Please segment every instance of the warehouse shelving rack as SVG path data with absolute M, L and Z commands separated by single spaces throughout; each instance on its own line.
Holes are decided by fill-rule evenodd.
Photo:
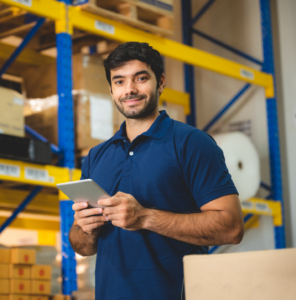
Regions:
M 196 15 L 192 18 L 191 0 L 182 0 L 183 43 L 193 47 L 193 34 L 195 34 L 260 66 L 264 72 L 272 75 L 273 79 L 275 78 L 272 35 L 271 16 L 270 0 L 259 0 L 260 4 L 263 53 L 264 61 L 262 62 L 255 58 L 198 30 L 193 27 L 196 23 L 217 0 L 208 0 Z M 274 223 L 275 239 L 275 247 L 278 249 L 286 247 L 284 220 L 284 205 L 282 193 L 282 185 L 280 155 L 279 138 L 277 111 L 277 105 L 275 91 L 275 80 L 273 86 L 266 90 L 266 100 L 269 146 L 271 178 L 271 187 L 261 181 L 261 186 L 271 192 L 267 198 L 276 200 L 281 203 L 282 217 L 281 223 Z M 237 102 L 244 93 L 252 86 L 248 83 L 216 114 L 202 130 L 208 131 L 225 113 L 233 104 Z M 185 65 L 184 69 L 185 77 L 185 86 L 186 90 L 191 96 L 191 111 L 195 112 L 194 70 L 192 65 Z M 187 119 L 189 124 L 196 126 L 196 119 L 194 113 Z M 245 222 L 249 222 L 252 217 L 251 213 L 245 216 Z M 210 251 L 212 254 L 219 246 L 215 246 Z M 249 205 L 247 203 L 242 205 Z M 250 76 L 247 73 L 245 75 Z
M 276 248 L 285 247 L 283 220 L 283 208 L 279 156 L 279 145 L 277 131 L 276 101 L 274 93 L 274 78 L 272 49 L 269 0 L 261 0 L 261 7 L 264 32 L 264 55 L 263 72 L 253 69 L 249 67 L 191 47 L 192 41 L 190 0 L 183 0 L 184 44 L 179 43 L 120 23 L 82 10 L 78 7 L 70 6 L 70 0 L 55 1 L 51 0 L 0 0 L 0 2 L 25 11 L 40 17 L 18 48 L 14 49 L 10 48 L 11 55 L 5 65 L 0 68 L 0 77 L 15 59 L 23 61 L 38 59 L 40 63 L 50 59 L 28 50 L 21 52 L 32 36 L 42 24 L 45 18 L 55 21 L 57 54 L 57 74 L 59 105 L 58 112 L 58 119 L 59 147 L 51 144 L 52 152 L 61 155 L 60 167 L 31 165 L 26 163 L 0 159 L 0 179 L 17 181 L 37 185 L 33 190 L 0 228 L 0 232 L 6 228 L 26 206 L 41 189 L 41 186 L 55 186 L 57 183 L 80 179 L 80 171 L 74 168 L 74 131 L 73 120 L 71 50 L 72 46 L 71 36 L 74 27 L 119 42 L 136 41 L 148 43 L 159 51 L 162 55 L 185 62 L 185 81 L 186 91 L 190 93 L 190 107 L 187 95 L 173 91 L 167 90 L 167 98 L 184 106 L 188 115 L 188 124 L 195 125 L 194 86 L 193 65 L 247 82 L 247 88 L 250 83 L 264 87 L 267 100 L 269 127 L 269 136 L 271 159 L 272 179 L 271 198 L 279 201 L 252 199 L 243 208 L 243 212 L 248 213 L 246 226 L 251 223 L 251 214 L 272 216 L 274 221 L 276 236 Z M 61 222 L 63 294 L 69 294 L 77 288 L 76 279 L 76 267 L 75 254 L 69 243 L 68 233 L 73 221 L 72 202 L 68 200 L 65 195 L 60 194 L 60 206 Z M 46 175 L 43 181 L 38 178 L 26 178 L 26 168 L 38 169 Z M 28 127 L 25 132 L 36 138 L 46 140 Z M 214 1 L 209 1 L 206 7 L 194 19 L 198 19 Z M 234 99 L 238 97 L 245 90 L 241 90 Z M 0 55 L 8 54 L 0 50 Z

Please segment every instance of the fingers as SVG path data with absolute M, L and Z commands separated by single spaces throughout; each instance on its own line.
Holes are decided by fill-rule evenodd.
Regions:
M 91 216 L 91 217 L 80 219 L 77 221 L 77 225 L 81 226 L 79 227 L 85 227 L 83 226 L 90 225 L 96 223 L 103 223 L 107 221 L 106 218 L 107 217 L 101 216 Z
M 118 207 L 106 207 L 103 212 L 104 216 L 108 216 L 109 215 L 118 213 Z
M 86 208 L 87 206 L 88 208 L 88 203 L 86 202 L 77 202 L 79 203 L 75 203 L 72 205 L 72 209 L 75 211 L 79 211 Z
M 81 227 L 84 232 L 86 233 L 90 233 L 94 230 L 104 225 L 106 223 L 99 222 L 98 223 L 94 223 L 89 225 L 84 225 L 86 226 Z
M 108 198 L 99 200 L 98 203 L 99 205 L 106 206 L 116 206 L 120 204 L 121 202 L 120 198 L 116 196 L 115 196 Z

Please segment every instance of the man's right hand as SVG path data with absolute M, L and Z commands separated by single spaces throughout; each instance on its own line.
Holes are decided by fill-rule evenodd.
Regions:
M 75 212 L 74 216 L 75 220 L 74 224 L 78 225 L 83 231 L 84 232 L 91 237 L 97 237 L 100 231 L 100 227 L 105 224 L 108 220 L 108 217 L 106 220 L 106 217 L 99 215 L 102 214 L 103 210 L 102 208 L 87 208 L 88 204 L 87 202 L 80 202 L 78 203 L 74 203 L 72 207 L 72 208 Z

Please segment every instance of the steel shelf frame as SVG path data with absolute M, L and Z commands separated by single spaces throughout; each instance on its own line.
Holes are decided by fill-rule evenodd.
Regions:
M 273 50 L 272 31 L 271 21 L 270 0 L 257 0 L 260 2 L 261 22 L 262 40 L 264 61 L 262 62 L 255 58 L 200 31 L 192 27 L 206 12 L 217 0 L 208 0 L 196 15 L 192 19 L 192 11 L 191 0 L 182 0 L 182 13 L 183 35 L 183 42 L 189 46 L 193 46 L 192 41 L 192 35 L 196 34 L 248 60 L 261 66 L 263 72 L 270 73 L 275 79 Z M 275 242 L 275 248 L 279 249 L 287 247 L 286 246 L 284 219 L 284 205 L 282 193 L 282 185 L 279 138 L 276 97 L 274 93 L 270 94 L 266 91 L 266 100 L 269 146 L 271 178 L 271 187 L 261 181 L 261 186 L 271 192 L 267 199 L 275 199 L 281 206 L 281 223 L 274 222 Z M 195 110 L 193 110 L 195 100 L 194 79 L 193 66 L 184 65 L 184 79 L 186 91 L 191 95 L 191 116 L 188 120 L 188 123 L 194 126 L 196 121 Z M 244 93 L 250 88 L 251 84 L 247 83 L 203 128 L 204 131 L 208 131 L 225 113 L 233 104 L 237 102 Z M 245 223 L 250 220 L 252 214 L 245 216 Z M 213 253 L 219 246 L 212 247 L 209 253 Z M 276 88 L 274 79 L 272 89 L 275 90 Z
M 48 18 L 56 22 L 57 60 L 57 75 L 59 104 L 58 113 L 59 147 L 51 144 L 52 152 L 62 155 L 59 162 L 65 169 L 51 166 L 39 167 L 54 173 L 56 177 L 63 181 L 78 180 L 81 172 L 74 170 L 74 143 L 72 91 L 72 79 L 71 52 L 73 27 L 111 39 L 121 42 L 134 41 L 147 42 L 158 50 L 162 55 L 179 60 L 185 63 L 185 81 L 186 91 L 190 93 L 190 105 L 186 112 L 190 114 L 187 119 L 188 123 L 194 126 L 196 125 L 195 109 L 194 80 L 193 65 L 247 82 L 246 86 L 222 109 L 208 125 L 208 130 L 237 99 L 249 88 L 249 84 L 255 84 L 264 87 L 268 103 L 269 136 L 271 157 L 272 180 L 271 195 L 280 202 L 270 202 L 266 201 L 262 204 L 263 199 L 254 199 L 250 202 L 255 206 L 242 209 L 247 215 L 246 220 L 251 218 L 252 214 L 263 214 L 273 216 L 274 220 L 277 244 L 277 248 L 285 246 L 283 225 L 281 179 L 279 156 L 279 145 L 277 131 L 277 125 L 271 124 L 272 117 L 276 119 L 276 100 L 274 94 L 274 86 L 273 55 L 268 48 L 272 46 L 271 33 L 269 0 L 260 0 L 262 16 L 262 27 L 264 34 L 264 62 L 256 62 L 264 67 L 262 72 L 249 67 L 197 49 L 192 47 L 192 26 L 210 7 L 217 0 L 210 0 L 192 20 L 190 0 L 182 0 L 184 36 L 183 44 L 145 32 L 118 22 L 111 20 L 83 11 L 78 7 L 70 6 L 70 0 L 32 0 L 27 3 L 13 0 L 0 0 L 3 3 L 26 11 L 42 18 Z M 77 288 L 75 266 L 76 268 L 75 254 L 69 243 L 68 233 L 73 221 L 72 203 L 65 195 L 60 194 L 61 201 L 60 205 L 61 217 L 62 254 L 63 293 L 68 295 Z M 248 55 L 206 35 L 196 31 L 195 32 L 223 47 L 255 62 L 257 61 Z M 23 202 L 14 214 L 14 218 L 34 195 L 30 194 Z M 29 128 L 25 130 L 36 138 L 44 139 Z M 27 164 L 20 162 L 13 162 L 25 169 Z M 16 181 L 26 181 L 22 174 Z M 1 179 L 13 180 L 8 176 L 0 176 Z M 32 184 L 41 185 L 39 181 L 28 181 Z M 268 208 L 260 211 L 260 203 Z M 36 194 L 39 190 L 39 186 L 32 191 Z M 56 171 L 62 171 L 61 179 Z M 53 184 L 48 182 L 41 184 L 50 186 Z M 189 101 L 187 97 L 184 101 Z

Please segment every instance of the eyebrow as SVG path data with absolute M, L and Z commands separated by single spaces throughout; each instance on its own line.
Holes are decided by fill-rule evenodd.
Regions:
M 146 70 L 143 70 L 139 71 L 132 75 L 133 77 L 137 76 L 141 74 L 146 74 L 150 76 L 150 73 Z M 116 75 L 112 77 L 112 81 L 116 79 L 123 78 L 125 78 L 125 76 L 121 75 Z

